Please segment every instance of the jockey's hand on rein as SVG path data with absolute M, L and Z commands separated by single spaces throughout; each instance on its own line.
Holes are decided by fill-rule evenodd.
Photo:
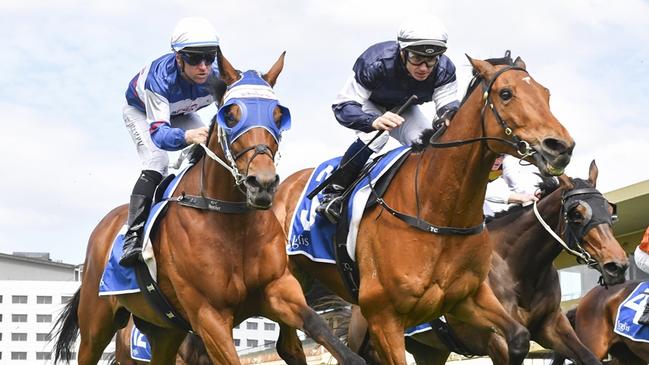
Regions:
M 404 122 L 404 118 L 392 112 L 388 111 L 383 114 L 375 119 L 372 123 L 372 128 L 379 130 L 385 130 L 389 131 L 400 126 Z
M 194 129 L 185 130 L 185 140 L 188 145 L 196 143 L 197 144 L 202 143 L 206 143 L 208 134 L 208 127 L 202 127 Z

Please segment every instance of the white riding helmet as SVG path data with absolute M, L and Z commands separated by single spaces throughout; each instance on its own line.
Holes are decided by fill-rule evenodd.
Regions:
M 203 18 L 199 17 L 187 17 L 180 20 L 175 27 L 171 39 L 171 47 L 173 51 L 177 52 L 187 48 L 198 48 L 206 50 L 216 49 L 219 45 L 219 38 L 210 22 Z
M 435 56 L 446 52 L 446 45 L 448 37 L 446 28 L 440 20 L 433 16 L 418 16 L 407 19 L 403 22 L 397 35 L 397 39 L 401 49 L 426 56 Z

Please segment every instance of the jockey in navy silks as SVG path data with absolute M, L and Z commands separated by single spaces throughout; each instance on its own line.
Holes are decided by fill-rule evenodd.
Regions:
M 213 91 L 214 85 L 218 83 L 219 72 L 215 60 L 219 44 L 219 39 L 213 27 L 205 18 L 182 18 L 176 26 L 171 37 L 171 48 L 173 52 L 160 57 L 144 67 L 131 81 L 126 92 L 127 105 L 123 109 L 123 118 L 142 162 L 142 171 L 133 189 L 128 210 L 127 230 L 124 240 L 123 254 L 119 263 L 124 266 L 132 266 L 141 258 L 143 228 L 148 216 L 155 189 L 168 172 L 169 158 L 166 151 L 176 151 L 195 143 L 205 143 L 208 135 L 208 130 L 196 111 L 217 101 Z
M 411 95 L 416 95 L 418 104 L 434 101 L 438 118 L 450 119 L 460 105 L 457 96 L 457 84 L 454 64 L 444 53 L 447 48 L 447 32 L 443 24 L 435 18 L 429 16 L 409 19 L 402 24 L 396 40 L 374 44 L 359 56 L 353 67 L 354 74 L 347 80 L 332 106 L 334 114 L 339 123 L 348 128 L 355 129 L 358 137 L 346 151 L 340 163 L 338 172 L 323 192 L 324 197 L 317 211 L 333 222 L 337 222 L 342 205 L 342 194 L 356 178 L 372 153 L 381 151 L 391 136 L 405 146 L 417 141 L 422 131 L 432 127 L 432 117 L 426 117 L 418 105 L 408 108 L 401 117 L 390 110 L 405 103 Z M 372 142 L 368 148 L 362 149 L 380 130 L 389 131 Z

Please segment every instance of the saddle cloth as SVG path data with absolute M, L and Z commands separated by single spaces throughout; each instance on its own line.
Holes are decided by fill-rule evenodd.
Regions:
M 329 176 L 340 162 L 341 156 L 324 162 L 313 171 L 299 199 L 291 221 L 291 226 L 288 234 L 287 251 L 288 255 L 303 255 L 316 262 L 329 263 L 335 264 L 335 258 L 333 250 L 333 240 L 337 225 L 330 223 L 327 219 L 316 214 L 315 210 L 322 198 L 322 191 L 311 200 L 305 196 Z M 355 261 L 355 244 L 358 231 L 358 227 L 371 191 L 369 181 L 374 185 L 390 168 L 401 156 L 409 151 L 411 147 L 399 147 L 389 152 L 373 166 L 367 177 L 354 187 L 348 200 L 347 215 L 340 218 L 348 220 L 349 228 L 347 239 L 347 251 L 350 257 Z
M 130 354 L 132 359 L 139 361 L 147 362 L 151 362 L 151 349 L 150 344 L 145 334 L 144 334 L 134 325 L 132 328 L 130 338 Z
M 126 233 L 127 227 L 125 224 L 118 233 L 114 240 L 109 257 L 100 281 L 99 292 L 99 296 L 126 294 L 140 292 L 134 268 L 130 267 L 124 267 L 119 264 L 123 249 L 124 234 Z M 167 187 L 163 195 L 163 199 L 152 207 L 147 221 L 145 225 L 143 241 L 143 250 L 142 255 L 153 279 L 157 278 L 157 270 L 150 235 L 151 232 L 163 214 L 165 208 L 179 183 L 182 179 L 185 173 L 191 166 L 187 166 L 170 183 Z
M 615 323 L 614 332 L 620 335 L 631 339 L 635 341 L 644 342 L 649 342 L 649 326 L 639 324 L 638 321 L 644 311 L 645 305 L 649 297 L 649 282 L 641 282 L 632 292 L 620 305 L 617 312 Z

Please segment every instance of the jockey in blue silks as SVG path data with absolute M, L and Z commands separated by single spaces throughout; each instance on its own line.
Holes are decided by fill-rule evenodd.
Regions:
M 127 104 L 123 109 L 123 118 L 128 131 L 132 138 L 142 162 L 142 171 L 132 191 L 128 212 L 127 229 L 124 240 L 123 254 L 119 264 L 132 267 L 141 257 L 143 228 L 148 216 L 155 189 L 168 172 L 169 159 L 166 151 L 176 151 L 194 143 L 205 143 L 208 133 L 207 128 L 195 111 L 216 102 L 214 88 L 222 82 L 218 79 L 219 73 L 215 60 L 219 45 L 219 39 L 213 27 L 205 18 L 182 18 L 172 32 L 171 45 L 173 52 L 160 57 L 144 67 L 131 81 L 125 95 Z
M 317 211 L 333 222 L 337 222 L 342 205 L 342 194 L 356 178 L 372 153 L 381 151 L 391 135 L 405 146 L 417 141 L 423 130 L 432 127 L 432 117 L 425 116 L 419 106 L 413 106 L 400 116 L 389 110 L 404 104 L 412 94 L 418 96 L 417 104 L 434 101 L 438 118 L 450 119 L 459 106 L 457 95 L 457 84 L 454 64 L 444 53 L 447 48 L 447 32 L 443 24 L 433 16 L 421 17 L 406 20 L 400 28 L 396 41 L 388 41 L 372 45 L 358 57 L 353 67 L 354 74 L 347 80 L 332 106 L 335 117 L 342 126 L 356 130 L 358 138 L 346 151 L 339 165 L 344 167 L 323 191 L 324 197 Z M 368 148 L 362 149 L 375 135 L 376 130 L 390 131 L 377 138 Z

